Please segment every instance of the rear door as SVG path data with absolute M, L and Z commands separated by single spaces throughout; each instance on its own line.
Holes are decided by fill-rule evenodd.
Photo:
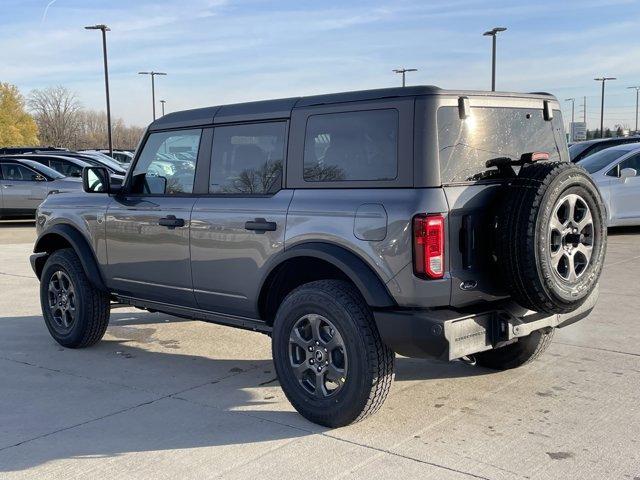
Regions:
M 261 281 L 266 274 L 267 260 L 284 249 L 284 238 L 287 210 L 294 191 L 282 189 L 283 166 L 288 124 L 282 120 L 257 123 L 215 126 L 212 154 L 210 159 L 208 193 L 197 199 L 191 219 L 191 257 L 195 297 L 199 307 L 208 310 L 257 318 L 257 299 Z
M 196 307 L 191 274 L 189 243 L 189 228 L 191 221 L 191 212 L 195 202 L 194 188 L 198 155 L 211 139 L 211 130 L 197 128 L 151 133 L 148 137 L 125 187 L 125 192 L 114 197 L 107 210 L 106 227 L 109 285 L 111 289 L 124 295 L 174 305 Z M 183 150 L 190 152 L 192 160 L 179 169 L 170 167 L 157 159 Z
M 510 99 L 499 107 L 492 106 L 484 100 L 474 100 L 472 96 L 470 113 L 467 118 L 461 119 L 457 103 L 440 107 L 437 113 L 439 162 L 441 179 L 449 205 L 449 269 L 452 280 L 451 304 L 458 307 L 484 300 L 490 301 L 499 298 L 505 294 L 503 287 L 497 282 L 496 266 L 493 260 L 494 214 L 502 197 L 498 195 L 506 179 L 501 177 L 495 167 L 487 168 L 485 163 L 493 158 L 508 157 L 516 161 L 524 153 L 539 151 L 548 152 L 552 160 L 568 160 L 567 150 L 560 111 L 554 110 L 553 120 L 544 120 L 543 115 L 543 101 L 536 99 Z

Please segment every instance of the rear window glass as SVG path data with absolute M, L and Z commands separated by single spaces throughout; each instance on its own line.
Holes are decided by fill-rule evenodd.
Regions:
M 569 154 L 572 161 L 586 150 L 592 143 L 581 142 L 571 145 L 569 148 Z
M 486 168 L 487 161 L 502 157 L 518 160 L 522 154 L 537 151 L 548 152 L 551 160 L 568 160 L 566 141 L 561 112 L 555 109 L 552 121 L 544 121 L 542 109 L 507 108 L 493 107 L 476 107 L 471 109 L 471 114 L 466 120 L 459 119 L 458 107 L 441 107 L 437 114 L 440 170 L 442 183 L 454 183 L 475 181 L 494 178 L 499 174 L 496 167 Z
M 394 109 L 378 110 L 315 115 L 309 117 L 306 130 L 304 160 L 304 181 L 311 182 L 354 181 L 375 181 L 394 180 L 397 174 L 398 126 L 398 112 Z

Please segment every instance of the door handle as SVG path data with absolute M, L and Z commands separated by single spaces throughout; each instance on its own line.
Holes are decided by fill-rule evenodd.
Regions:
M 167 227 L 170 229 L 174 229 L 177 227 L 185 227 L 185 219 L 177 218 L 173 215 L 169 215 L 166 217 L 159 219 L 159 225 L 162 226 Z
M 263 218 L 257 218 L 253 221 L 247 221 L 245 224 L 245 229 L 254 231 L 259 234 L 263 233 L 266 231 L 274 231 L 278 228 L 276 222 L 271 222 L 267 221 Z

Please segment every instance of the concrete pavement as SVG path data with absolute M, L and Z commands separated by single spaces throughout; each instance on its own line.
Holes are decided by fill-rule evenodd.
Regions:
M 104 342 L 85 350 L 63 349 L 49 337 L 40 314 L 37 282 L 27 263 L 33 235 L 32 227 L 0 224 L 0 330 L 0 479 L 37 478 L 316 478 L 539 479 L 640 479 L 640 325 L 638 313 L 640 289 L 640 230 L 618 230 L 611 237 L 598 307 L 588 319 L 559 331 L 548 353 L 540 361 L 517 370 L 498 373 L 457 362 L 397 358 L 396 381 L 385 405 L 375 417 L 350 427 L 330 431 L 307 422 L 294 411 L 278 387 L 271 360 L 268 336 L 131 309 L 115 309 Z

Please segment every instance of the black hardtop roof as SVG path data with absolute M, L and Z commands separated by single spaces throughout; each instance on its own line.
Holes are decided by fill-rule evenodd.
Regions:
M 334 104 L 390 98 L 431 95 L 466 96 L 514 97 L 556 99 L 552 95 L 543 92 L 527 93 L 456 90 L 445 90 L 435 86 L 409 86 L 355 91 L 327 94 L 250 102 L 208 107 L 174 112 L 168 114 L 154 121 L 150 126 L 149 130 L 157 130 L 210 124 L 227 123 L 243 121 L 256 121 L 269 119 L 288 118 L 294 108 L 300 108 L 321 105 Z
M 634 136 L 622 137 L 614 137 L 594 139 L 578 142 L 574 143 L 574 145 L 588 145 L 604 143 L 629 142 L 628 143 L 640 142 L 640 136 Z

